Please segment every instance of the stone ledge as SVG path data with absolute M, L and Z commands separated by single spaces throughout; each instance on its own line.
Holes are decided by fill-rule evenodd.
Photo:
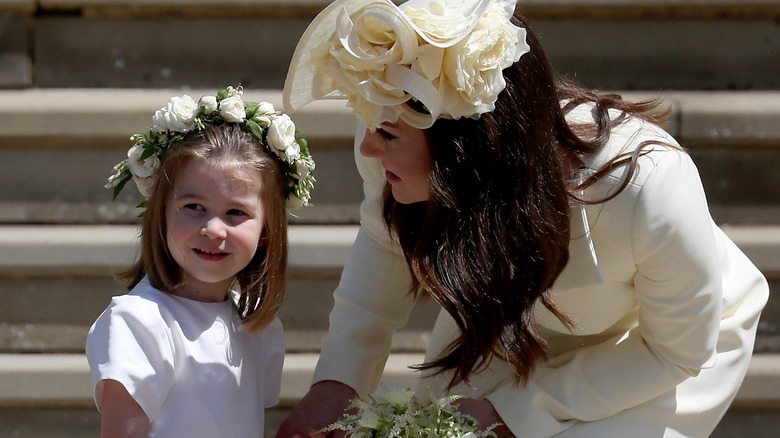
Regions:
M 122 148 L 128 147 L 130 135 L 147 129 L 156 110 L 164 106 L 172 96 L 187 94 L 196 99 L 204 95 L 213 93 L 217 90 L 188 89 L 50 89 L 33 88 L 20 90 L 0 90 L 0 134 L 3 138 L 2 146 L 51 147 L 79 144 L 83 147 L 99 147 Z M 295 124 L 312 143 L 316 141 L 319 147 L 327 147 L 342 140 L 354 138 L 356 120 L 343 101 L 316 101 L 294 115 Z M 282 108 L 281 90 L 245 90 L 244 99 L 250 101 L 264 101 L 272 103 L 278 109 Z
M 0 274 L 21 276 L 38 275 L 47 276 L 64 274 L 102 275 L 132 262 L 137 243 L 138 230 L 137 226 L 107 226 L 97 225 L 49 226 L 9 225 L 0 227 Z M 296 225 L 289 228 L 289 264 L 292 272 L 311 272 L 341 270 L 357 234 L 358 226 Z M 722 228 L 763 272 L 773 280 L 780 275 L 780 225 L 750 226 L 727 225 Z
M 571 17 L 677 19 L 740 18 L 738 19 L 780 17 L 780 3 L 776 0 L 545 0 L 523 0 L 517 8 L 518 12 L 531 17 L 548 18 Z M 329 4 L 331 0 L 38 0 L 41 9 L 48 12 L 79 12 L 86 17 L 236 17 L 299 16 L 312 17 Z M 10 0 L 9 3 L 32 3 L 32 1 Z
M 0 323 L 0 354 L 83 354 L 85 350 L 85 342 L 90 325 L 54 324 L 43 324 L 37 323 L 15 324 Z M 321 347 L 321 340 L 327 332 L 326 328 L 315 329 L 289 328 L 286 320 L 286 306 L 280 317 L 285 325 L 285 337 L 287 353 L 318 353 Z M 391 351 L 395 353 L 417 353 L 424 352 L 428 342 L 431 326 L 426 329 L 412 328 L 406 328 L 398 330 L 392 340 Z M 294 300 L 303 300 L 307 297 L 288 297 L 286 304 Z M 439 311 L 434 306 L 433 311 Z
M 0 408 L 93 407 L 89 368 L 85 356 L 80 354 L 66 355 L 26 355 L 9 354 L 0 356 Z M 780 409 L 780 354 L 759 354 L 754 355 L 745 380 L 732 405 L 736 409 L 758 409 L 775 410 Z M 282 381 L 281 408 L 293 406 L 308 391 L 318 354 L 286 354 Z M 423 354 L 390 354 L 382 380 L 394 382 L 411 387 L 415 384 L 415 375 L 407 366 L 423 362 Z
M 196 98 L 215 90 L 127 89 L 28 89 L 0 91 L 0 147 L 71 147 L 123 148 L 128 146 L 128 138 L 132 133 L 144 131 L 151 122 L 151 114 L 166 103 L 172 95 L 188 94 Z M 706 91 L 622 92 L 628 100 L 641 100 L 657 96 L 662 98 L 671 111 L 669 131 L 686 146 L 723 145 L 737 147 L 780 147 L 780 90 L 763 91 Z M 320 147 L 351 147 L 356 125 L 354 117 L 343 101 L 316 101 L 292 116 L 306 138 Z M 246 100 L 267 101 L 281 109 L 281 90 L 245 90 Z
M 33 12 L 35 12 L 37 5 L 36 6 L 37 0 L 0 0 L 0 14 L 8 12 L 9 13 L 14 13 L 28 15 L 32 15 Z
M 138 241 L 138 226 L 56 226 L 1 226 L 0 231 L 0 274 L 5 275 L 104 275 L 132 264 Z M 346 260 L 357 233 L 358 226 L 300 226 L 290 226 L 289 235 L 289 269 L 293 272 L 315 274 L 321 272 L 339 271 Z

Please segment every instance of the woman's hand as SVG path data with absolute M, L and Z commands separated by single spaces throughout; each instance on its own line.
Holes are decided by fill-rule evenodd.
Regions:
M 494 424 L 499 423 L 501 424 L 492 430 L 500 437 L 514 437 L 505 424 L 502 419 L 489 401 L 485 399 L 462 398 L 453 403 L 458 405 L 458 411 L 465 414 L 469 415 L 478 421 L 479 426 L 477 430 L 484 430 Z
M 322 435 L 315 435 L 316 431 L 330 425 L 340 418 L 348 406 L 357 394 L 352 388 L 340 382 L 329 380 L 320 382 L 314 384 L 293 410 L 290 416 L 280 425 L 276 438 L 309 438 L 322 437 L 343 438 L 345 432 L 338 430 Z

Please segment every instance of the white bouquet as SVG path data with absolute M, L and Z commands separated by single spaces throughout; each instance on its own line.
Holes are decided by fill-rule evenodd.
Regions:
M 396 384 L 382 383 L 375 393 L 369 395 L 369 402 L 356 397 L 349 406 L 340 420 L 317 433 L 321 433 L 337 430 L 345 431 L 348 437 L 359 438 L 472 438 L 497 437 L 492 430 L 500 424 L 493 424 L 484 431 L 477 432 L 477 422 L 473 417 L 459 412 L 454 402 L 463 396 L 453 396 L 442 398 L 436 398 L 429 387 L 430 397 L 425 403 L 421 402 L 414 394 L 412 390 Z

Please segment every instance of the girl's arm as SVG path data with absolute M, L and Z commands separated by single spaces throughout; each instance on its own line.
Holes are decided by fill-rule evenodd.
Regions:
M 105 380 L 103 388 L 102 413 L 101 438 L 144 438 L 148 436 L 150 422 L 144 411 L 131 396 L 123 385 L 115 380 Z

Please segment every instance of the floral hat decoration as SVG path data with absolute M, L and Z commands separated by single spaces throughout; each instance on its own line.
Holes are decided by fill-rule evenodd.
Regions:
M 466 117 L 476 118 L 493 110 L 499 94 L 506 86 L 502 71 L 530 51 L 526 38 L 526 30 L 510 22 L 516 6 L 516 0 L 410 0 L 397 7 L 391 0 L 336 0 L 319 14 L 310 25 L 299 42 L 293 57 L 284 89 L 284 104 L 287 111 L 294 112 L 312 101 L 322 99 L 348 99 L 348 104 L 362 123 L 373 130 L 385 121 L 395 122 L 399 117 L 411 125 L 421 129 L 429 128 L 439 117 L 455 119 Z
M 114 200 L 131 178 L 143 196 L 149 197 L 160 162 L 167 149 L 193 131 L 202 130 L 207 124 L 218 125 L 229 123 L 238 124 L 245 132 L 250 132 L 278 157 L 285 177 L 287 202 L 290 208 L 310 205 L 310 195 L 315 183 L 313 172 L 315 164 L 311 156 L 305 139 L 296 139 L 297 128 L 288 115 L 275 110 L 273 104 L 266 102 L 247 102 L 243 100 L 243 90 L 240 86 L 236 88 L 231 87 L 218 91 L 216 95 L 205 95 L 197 101 L 186 95 L 171 98 L 167 105 L 155 112 L 152 124 L 146 132 L 132 135 L 133 146 L 128 150 L 127 158 L 115 166 L 105 187 L 113 190 Z

